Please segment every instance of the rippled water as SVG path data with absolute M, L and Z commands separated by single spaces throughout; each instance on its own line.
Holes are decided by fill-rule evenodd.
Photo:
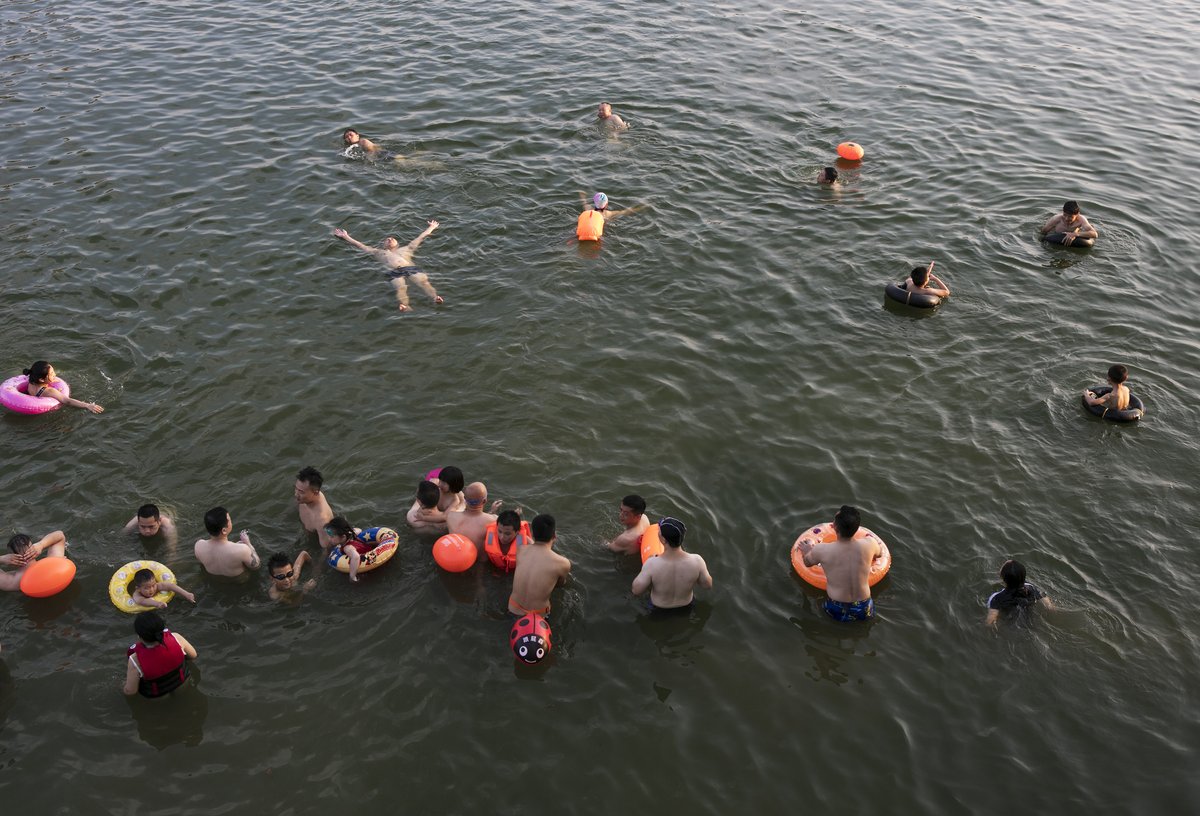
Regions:
M 896 5 L 647 4 L 618 7 L 361 3 L 107 4 L 8 3 L 0 11 L 4 372 L 45 357 L 106 414 L 3 415 L 0 519 L 7 531 L 67 530 L 80 575 L 67 594 L 43 602 L 12 596 L 0 616 L 0 793 L 36 812 L 339 813 L 384 806 L 433 812 L 642 809 L 663 813 L 789 812 L 803 808 L 961 813 L 1017 804 L 1063 813 L 1196 811 L 1198 641 L 1190 626 L 1198 519 L 1195 301 L 1198 94 L 1195 5 L 1169 2 L 1154 12 L 1107 2 L 1080 10 L 1044 3 Z M 361 524 L 399 524 L 420 473 L 452 461 L 509 504 L 555 514 L 576 578 L 556 602 L 554 659 L 538 670 L 515 669 L 506 648 L 505 583 L 489 574 L 449 577 L 433 566 L 428 542 L 404 531 L 401 556 L 357 587 L 329 572 L 299 608 L 270 605 L 263 586 L 207 582 L 189 555 L 206 508 L 223 503 L 266 553 L 301 544 L 290 487 L 300 465 L 321 467 L 333 507 Z M 169 621 L 201 650 L 198 688 L 161 705 L 121 699 L 121 651 L 133 634 L 103 597 L 111 570 L 144 551 L 118 531 L 142 500 L 155 500 L 180 518 L 179 550 L 154 550 L 200 598 L 195 609 L 174 602 Z M 680 515 L 718 582 L 689 621 L 646 621 L 628 588 L 637 566 L 606 554 L 620 495 L 642 492 L 653 514 Z M 871 626 L 834 625 L 787 562 L 796 532 L 849 501 L 896 555 Z M 329 235 L 339 225 L 364 241 L 415 236 L 432 217 L 443 223 L 416 256 L 447 303 L 400 315 L 380 270 Z M 1063 609 L 1030 629 L 982 630 L 983 602 L 1005 557 L 1017 556 Z M 1077 394 L 1120 360 L 1149 413 L 1136 427 L 1100 423 L 1080 409 Z M 884 308 L 882 283 L 931 258 L 955 295 L 931 320 Z M 581 189 L 650 209 L 613 223 L 598 253 L 569 242 Z M 1103 236 L 1090 252 L 1041 247 L 1035 232 L 1065 198 L 1077 198 Z M 846 138 L 868 150 L 837 192 L 809 182 Z M 342 158 L 339 136 L 350 125 L 410 160 L 370 164 Z M 590 124 L 601 98 L 634 126 L 617 140 L 604 139 Z

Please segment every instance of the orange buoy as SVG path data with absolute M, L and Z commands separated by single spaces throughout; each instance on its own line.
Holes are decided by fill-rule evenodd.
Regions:
M 659 524 L 653 524 L 646 529 L 641 538 L 640 543 L 640 552 L 642 563 L 644 563 L 650 558 L 662 554 L 665 548 L 659 534 Z
M 837 145 L 837 153 L 841 158 L 852 161 L 857 161 L 862 159 L 865 153 L 864 149 L 859 144 L 852 142 L 845 142 Z
M 31 597 L 42 598 L 54 595 L 65 589 L 72 581 L 76 573 L 76 564 L 66 557 L 49 556 L 35 562 L 26 569 L 21 578 L 19 586 L 22 592 Z
M 466 571 L 475 563 L 478 553 L 476 546 L 472 540 L 461 534 L 447 534 L 438 538 L 433 547 L 433 557 L 439 566 L 449 572 L 458 573 Z
M 827 589 L 827 581 L 823 568 L 819 565 L 809 567 L 804 563 L 800 543 L 804 541 L 814 544 L 829 543 L 838 539 L 832 523 L 813 526 L 803 531 L 791 547 L 791 560 L 796 573 L 809 584 L 819 589 Z M 880 544 L 882 554 L 873 560 L 868 577 L 868 586 L 874 586 L 889 572 L 891 564 L 891 554 L 885 542 L 870 530 L 861 526 L 852 539 L 856 540 L 871 538 Z

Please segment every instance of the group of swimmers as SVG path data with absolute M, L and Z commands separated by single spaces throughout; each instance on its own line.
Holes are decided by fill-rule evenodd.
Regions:
M 514 616 L 550 614 L 552 593 L 571 575 L 571 561 L 554 550 L 557 534 L 554 516 L 542 513 L 526 523 L 517 510 L 500 510 L 499 500 L 486 510 L 487 490 L 482 482 L 465 483 L 460 469 L 447 465 L 421 481 L 405 520 L 415 532 L 463 535 L 490 564 L 513 579 L 507 609 Z M 187 661 L 198 654 L 185 637 L 169 630 L 158 611 L 167 605 L 157 595 L 168 591 L 196 603 L 194 594 L 144 568 L 133 575 L 129 593 L 134 605 L 148 609 L 135 617 L 134 627 L 140 641 L 128 649 L 124 692 L 152 697 L 170 693 L 187 678 Z M 868 580 L 872 562 L 881 555 L 878 541 L 858 536 L 861 516 L 856 508 L 844 505 L 833 517 L 834 542 L 798 543 L 805 565 L 822 567 L 828 583 L 823 609 L 834 619 L 842 622 L 871 619 L 875 610 Z M 633 595 L 649 595 L 648 608 L 655 615 L 685 613 L 693 608 L 696 588 L 712 589 L 713 581 L 704 558 L 683 548 L 686 525 L 675 517 L 662 517 L 656 525 L 664 547 L 660 554 L 646 558 L 631 587 Z M 326 561 L 332 553 L 346 556 L 350 582 L 360 581 L 360 569 L 376 543 L 365 530 L 334 514 L 322 490 L 324 477 L 313 467 L 298 472 L 293 490 L 303 528 L 316 536 Z M 234 577 L 257 571 L 263 563 L 246 530 L 232 540 L 233 520 L 225 507 L 213 507 L 202 519 L 208 537 L 197 540 L 192 552 L 210 575 Z M 339 227 L 333 235 L 382 262 L 396 291 L 399 311 L 410 311 L 409 280 L 438 304 L 443 302 L 424 271 L 413 262 L 416 250 L 440 225 L 431 219 L 425 230 L 405 245 L 388 235 L 379 247 L 367 246 Z M 995 625 L 1003 612 L 1052 605 L 1043 592 L 1027 581 L 1025 567 L 1011 558 L 999 570 L 1004 589 L 988 597 L 986 623 Z M 23 571 L 40 556 L 66 556 L 67 540 L 60 530 L 35 541 L 28 535 L 13 535 L 0 563 L 13 571 L 0 571 L 0 589 L 17 590 Z M 297 601 L 317 585 L 302 573 L 313 561 L 307 549 L 293 556 L 278 551 L 267 559 L 268 597 L 274 601 Z M 626 529 L 605 545 L 615 553 L 638 554 L 649 526 L 645 500 L 633 493 L 621 499 L 617 518 Z M 575 229 L 579 241 L 601 241 L 607 221 L 644 209 L 645 205 L 613 210 L 605 193 L 580 194 L 581 210 Z M 1040 230 L 1047 239 L 1066 246 L 1095 239 L 1099 235 L 1072 200 Z M 57 375 L 50 363 L 38 360 L 27 370 L 26 394 L 101 414 L 103 406 L 78 400 L 56 387 Z M 1107 394 L 1088 389 L 1083 396 L 1086 405 L 1125 410 L 1130 400 L 1125 366 L 1115 365 L 1109 370 Z M 173 520 L 153 504 L 142 505 L 125 528 L 145 538 L 177 536 Z M 950 297 L 950 287 L 934 273 L 934 262 L 914 268 L 901 288 L 941 298 Z M 342 133 L 344 144 L 370 158 L 402 159 L 351 128 Z M 606 102 L 597 107 L 597 124 L 614 135 L 630 127 Z M 820 184 L 838 185 L 838 170 L 827 166 L 816 175 Z

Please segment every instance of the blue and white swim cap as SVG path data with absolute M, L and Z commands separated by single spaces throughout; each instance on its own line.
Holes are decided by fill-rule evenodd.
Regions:
M 602 192 L 598 192 L 593 196 L 594 209 L 601 210 L 608 206 L 608 197 Z

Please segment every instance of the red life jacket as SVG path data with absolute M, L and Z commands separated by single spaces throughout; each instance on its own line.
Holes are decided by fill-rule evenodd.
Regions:
M 577 221 L 577 239 L 581 241 L 599 241 L 603 235 L 605 219 L 602 213 L 596 210 L 587 210 L 580 215 Z
M 502 552 L 498 536 L 497 525 L 495 521 L 487 527 L 485 535 L 484 550 L 489 559 L 494 566 L 506 572 L 515 570 L 518 549 L 532 542 L 532 536 L 529 522 L 522 521 L 517 535 L 507 553 Z
M 169 630 L 164 629 L 162 644 L 151 647 L 139 642 L 130 646 L 127 651 L 127 656 L 133 658 L 140 675 L 138 692 L 143 696 L 150 698 L 163 696 L 180 687 L 188 676 L 186 656 L 182 646 Z

